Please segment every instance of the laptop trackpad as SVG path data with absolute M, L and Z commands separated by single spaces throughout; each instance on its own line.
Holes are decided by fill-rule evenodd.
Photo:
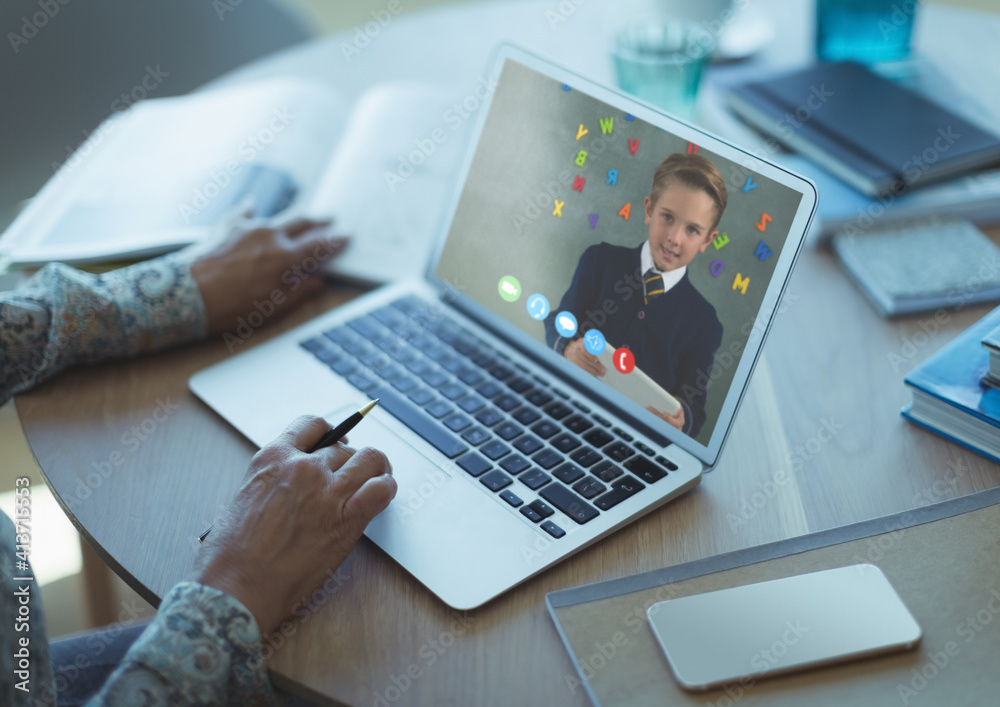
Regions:
M 349 446 L 355 449 L 371 447 L 382 451 L 390 461 L 398 487 L 397 499 L 412 496 L 411 491 L 415 491 L 419 496 L 428 497 L 451 479 L 451 475 L 404 440 L 394 431 L 389 429 L 378 420 L 380 415 L 377 409 L 354 428 L 347 436 Z M 358 409 L 359 405 L 349 405 L 323 417 L 334 426 Z
M 541 569 L 541 559 L 562 548 L 542 537 L 539 531 L 522 522 L 495 500 L 463 479 L 454 479 L 449 471 L 442 468 L 377 419 L 386 412 L 372 413 L 349 434 L 350 447 L 370 446 L 382 450 L 391 462 L 398 487 L 397 495 L 387 508 L 369 524 L 365 534 L 446 602 L 456 608 L 465 609 L 477 606 L 496 594 L 499 587 L 510 585 L 526 576 L 525 569 Z M 327 417 L 331 421 L 345 417 L 351 410 Z

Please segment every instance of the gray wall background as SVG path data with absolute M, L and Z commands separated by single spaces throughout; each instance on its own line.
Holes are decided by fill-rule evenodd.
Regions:
M 687 151 L 688 142 L 638 119 L 626 120 L 624 112 L 509 60 L 503 69 L 436 274 L 545 344 L 543 325 L 527 316 L 526 297 L 535 292 L 545 295 L 555 309 L 568 287 L 582 253 L 588 246 L 601 242 L 636 247 L 649 237 L 642 206 L 650 191 L 655 169 L 670 153 Z M 729 201 L 718 228 L 730 241 L 718 251 L 712 244 L 687 267 L 691 282 L 714 307 L 725 332 L 707 390 L 707 420 L 696 440 L 707 445 L 739 360 L 721 356 L 736 343 L 741 353 L 799 203 L 800 194 L 700 147 L 697 153 L 715 162 L 726 180 Z M 522 296 L 510 304 L 499 297 L 498 280 L 511 274 L 521 282 Z M 774 254 L 761 262 L 753 253 L 762 238 Z M 731 288 L 737 272 L 750 281 L 745 295 Z M 611 134 L 602 134 L 599 119 L 614 118 Z M 709 269 L 715 259 L 725 262 L 721 274 L 714 278 Z M 587 179 L 582 193 L 571 188 L 576 174 Z M 765 212 L 772 216 L 763 233 L 755 227 Z M 618 169 L 617 185 L 607 185 L 608 169 Z M 632 203 L 628 221 L 617 214 L 626 203 Z M 563 201 L 562 217 L 553 216 L 554 200 Z M 574 163 L 580 150 L 588 152 L 583 168 Z M 630 154 L 628 138 L 640 140 L 635 155 Z M 746 193 L 741 192 L 749 176 L 757 186 Z M 592 230 L 588 214 L 599 214 L 596 226 Z M 580 123 L 590 132 L 576 140 Z

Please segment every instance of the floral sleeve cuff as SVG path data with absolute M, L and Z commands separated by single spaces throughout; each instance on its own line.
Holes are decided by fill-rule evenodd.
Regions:
M 163 601 L 154 620 L 131 648 L 119 666 L 89 705 L 183 704 L 188 705 L 230 704 L 253 705 L 272 705 L 276 703 L 261 654 L 260 631 L 254 618 L 240 602 L 217 589 L 191 582 L 182 582 L 173 588 Z
M 59 263 L 49 264 L 14 291 L 0 293 L 0 403 L 76 363 L 91 362 L 128 356 L 202 338 L 207 332 L 207 317 L 201 295 L 187 261 L 179 254 L 144 262 L 100 275 L 89 274 Z

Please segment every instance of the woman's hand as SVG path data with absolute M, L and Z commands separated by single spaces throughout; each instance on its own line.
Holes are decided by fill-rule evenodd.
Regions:
M 207 313 L 209 333 L 219 334 L 238 327 L 237 319 L 258 311 L 265 317 L 292 309 L 296 304 L 321 292 L 324 286 L 318 268 L 345 250 L 349 239 L 330 237 L 331 220 L 322 221 L 299 219 L 283 227 L 253 227 L 247 220 L 236 226 L 232 234 L 217 247 L 191 264 L 191 271 L 200 291 Z
M 276 440 L 260 450 L 252 459 L 243 485 L 223 517 L 203 543 L 195 562 L 195 581 L 216 588 L 236 598 L 255 616 L 263 636 L 275 630 L 302 598 L 308 596 L 347 558 L 369 522 L 387 506 L 398 490 L 387 459 L 381 452 L 370 448 L 354 450 L 340 443 L 306 454 L 331 427 L 322 418 L 306 416 L 296 419 Z
M 584 370 L 598 377 L 603 377 L 607 370 L 597 357 L 586 351 L 583 339 L 576 339 L 569 343 L 564 350 L 564 357 L 577 365 Z

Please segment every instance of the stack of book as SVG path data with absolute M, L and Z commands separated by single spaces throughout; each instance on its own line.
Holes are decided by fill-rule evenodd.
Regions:
M 912 403 L 901 412 L 912 421 L 996 461 L 1000 461 L 1000 307 L 991 312 L 906 376 L 904 383 L 912 388 Z

